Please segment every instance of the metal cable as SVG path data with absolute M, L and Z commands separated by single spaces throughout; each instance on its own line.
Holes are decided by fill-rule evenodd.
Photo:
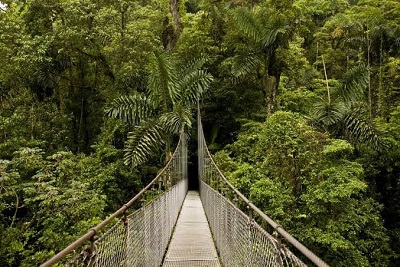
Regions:
M 152 182 L 130 201 L 108 218 L 41 266 L 42 267 L 49 266 L 60 261 L 67 262 L 66 266 L 73 267 L 84 266 L 105 267 L 130 266 L 145 267 L 160 266 L 167 247 L 185 197 L 188 190 L 187 167 L 187 150 L 186 137 L 182 134 L 176 150 L 167 164 Z M 128 215 L 128 208 L 139 201 L 145 202 L 145 197 L 152 200 Z M 109 229 L 97 238 L 97 233 L 107 225 L 111 225 Z
M 266 266 L 270 267 L 291 266 L 296 266 L 301 267 L 308 266 L 292 253 L 286 245 L 281 243 L 282 238 L 289 244 L 297 249 L 296 252 L 299 252 L 317 266 L 322 267 L 327 267 L 328 265 L 298 241 L 253 204 L 230 183 L 218 168 L 212 158 L 205 141 L 201 120 L 200 110 L 198 107 L 198 162 L 200 185 L 200 195 L 221 261 L 224 266 Z M 272 227 L 274 231 L 278 236 L 276 237 L 266 231 L 253 219 L 251 214 L 256 215 Z M 239 202 L 245 205 L 234 204 L 231 202 Z M 242 205 L 244 209 L 240 209 Z

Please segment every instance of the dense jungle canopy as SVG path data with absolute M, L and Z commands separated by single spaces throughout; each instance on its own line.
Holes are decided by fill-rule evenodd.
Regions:
M 165 162 L 176 143 L 177 133 L 186 130 L 192 140 L 196 139 L 195 119 L 196 102 L 200 99 L 207 140 L 219 166 L 231 181 L 258 206 L 331 266 L 400 266 L 400 1 L 393 0 L 128 0 L 1 0 L 0 13 L 0 265 L 6 267 L 39 265 L 106 217 L 141 189 Z M 194 144 L 190 153 L 197 153 Z

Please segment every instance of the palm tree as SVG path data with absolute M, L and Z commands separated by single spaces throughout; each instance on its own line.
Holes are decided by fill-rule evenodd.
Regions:
M 268 116 L 275 110 L 276 96 L 281 74 L 283 70 L 284 63 L 279 60 L 276 53 L 278 48 L 287 46 L 290 38 L 292 36 L 293 30 L 289 23 L 290 19 L 284 16 L 284 11 L 261 9 L 256 11 L 245 8 L 239 8 L 235 10 L 234 17 L 238 30 L 246 39 L 246 48 L 240 51 L 233 59 L 232 72 L 236 81 L 251 74 L 256 74 L 259 82 L 263 89 L 263 93 L 266 99 L 267 111 Z M 265 21 L 266 17 L 271 18 Z
M 395 22 L 399 14 L 394 11 L 399 9 L 399 5 L 398 1 L 390 1 L 383 0 L 379 1 L 365 0 L 349 9 L 344 16 L 338 23 L 339 27 L 344 30 L 343 33 L 345 45 L 353 49 L 358 56 L 368 67 L 369 71 L 368 98 L 369 116 L 372 118 L 378 115 L 388 117 L 390 112 L 387 109 L 387 95 L 390 90 L 384 83 L 384 65 L 388 62 L 390 57 L 394 57 L 398 56 L 400 35 L 400 28 Z
M 360 65 L 350 69 L 344 76 L 337 87 L 330 88 L 327 77 L 325 76 L 327 83 L 327 96 L 321 97 L 319 102 L 315 103 L 312 112 L 312 118 L 320 127 L 336 136 L 344 138 L 354 145 L 365 144 L 374 149 L 380 149 L 384 146 L 378 132 L 373 126 L 368 113 L 369 109 L 365 110 L 365 91 L 368 86 L 369 80 L 369 75 L 368 66 Z
M 164 145 L 165 145 L 166 160 L 170 155 L 170 148 L 172 136 L 183 131 L 191 126 L 192 117 L 190 106 L 196 103 L 200 97 L 207 89 L 212 80 L 212 76 L 206 71 L 201 69 L 206 60 L 205 58 L 200 58 L 192 61 L 179 69 L 177 64 L 172 57 L 165 54 L 153 54 L 148 65 L 149 75 L 147 91 L 143 93 L 137 93 L 127 96 L 122 96 L 114 100 L 106 111 L 107 116 L 121 119 L 133 127 L 133 130 L 128 133 L 124 151 L 124 163 L 127 165 L 136 166 L 143 163 Z

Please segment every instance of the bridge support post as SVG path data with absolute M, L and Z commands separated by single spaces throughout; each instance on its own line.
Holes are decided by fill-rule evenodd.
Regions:
M 88 248 L 88 262 L 87 266 L 90 267 L 94 266 L 96 258 L 96 255 L 95 242 L 97 238 L 97 236 L 95 233 L 90 239 L 90 244 Z
M 282 246 L 283 246 L 282 242 L 282 238 L 280 234 L 276 231 L 275 232 L 274 230 L 273 235 L 276 241 L 277 249 L 277 254 L 276 261 L 280 264 L 278 265 L 283 266 L 283 262 L 282 257 L 283 259 L 284 255 L 282 255 Z
M 127 214 L 127 210 L 124 211 L 124 212 L 121 220 L 123 224 L 124 228 L 124 241 L 123 241 L 125 245 L 124 266 L 128 267 L 128 244 L 129 232 L 128 221 Z

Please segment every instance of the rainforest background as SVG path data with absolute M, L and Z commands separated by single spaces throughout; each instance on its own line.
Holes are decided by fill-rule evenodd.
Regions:
M 38 266 L 122 205 L 155 175 L 173 149 L 176 135 L 182 129 L 187 130 L 194 144 L 196 139 L 193 116 L 196 102 L 200 97 L 206 137 L 219 165 L 228 178 L 261 209 L 332 266 L 400 266 L 400 2 L 393 0 L 269 0 L 263 1 L 219 0 L 1 0 L 0 17 L 0 266 Z

